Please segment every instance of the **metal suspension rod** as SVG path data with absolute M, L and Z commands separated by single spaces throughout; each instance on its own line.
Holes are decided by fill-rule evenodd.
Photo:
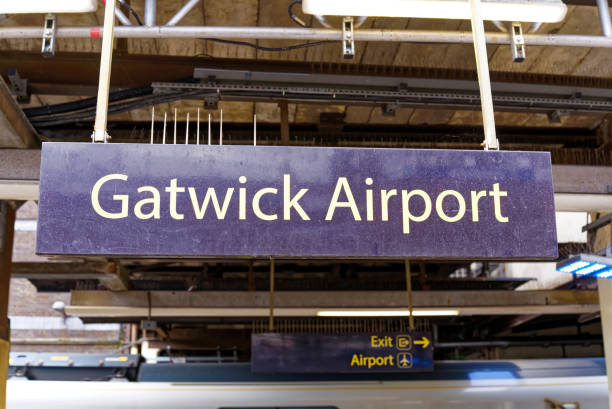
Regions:
M 198 4 L 200 0 L 190 0 L 166 23 L 166 26 L 174 26 L 178 23 L 183 19 L 185 15 L 189 13 L 189 11 Z
M 496 135 L 493 103 L 486 45 L 486 41 L 482 16 L 480 0 L 470 0 L 471 12 L 471 23 L 474 40 L 474 47 L 480 92 L 485 140 L 485 149 L 498 149 L 499 147 Z
M 405 262 L 406 287 L 407 293 L 407 298 L 409 310 L 409 326 L 411 331 L 414 331 L 415 327 L 413 310 L 412 283 L 411 274 L 410 261 L 406 259 Z
M 100 68 L 98 93 L 97 97 L 96 116 L 94 130 L 92 137 L 93 142 L 107 142 L 107 134 L 106 129 L 107 123 L 109 95 L 113 48 L 113 36 L 115 13 L 116 5 L 115 0 L 107 0 L 105 6 L 104 29 L 105 36 L 103 37 L 102 44 Z
M 597 0 L 598 11 L 602 28 L 603 35 L 606 37 L 612 37 L 612 22 L 609 9 L 608 0 Z
M 270 281 L 269 294 L 269 324 L 268 328 L 270 332 L 274 332 L 274 300 L 275 288 L 274 284 L 275 278 L 275 260 L 271 256 L 270 261 L 270 273 L 269 277 Z
M 145 0 L 145 11 L 144 15 L 145 23 L 146 26 L 155 26 L 156 24 L 156 0 Z
M 326 40 L 342 41 L 342 31 L 327 29 L 295 28 L 273 27 L 234 27 L 212 26 L 176 26 L 172 27 L 162 26 L 147 27 L 143 26 L 116 26 L 114 32 L 115 38 L 195 38 L 208 37 L 246 39 Z M 363 29 L 355 31 L 355 41 L 424 43 L 459 44 L 473 44 L 472 32 L 466 31 L 395 30 L 394 30 Z M 526 45 L 591 47 L 612 48 L 612 38 L 601 36 L 573 35 L 527 34 L 523 36 Z M 56 37 L 61 38 L 92 38 L 102 34 L 97 26 L 78 26 L 76 27 L 58 27 Z M 43 27 L 5 27 L 0 29 L 0 39 L 21 38 L 40 38 L 43 34 Z M 501 45 L 510 44 L 510 39 L 507 33 L 485 33 L 487 43 Z

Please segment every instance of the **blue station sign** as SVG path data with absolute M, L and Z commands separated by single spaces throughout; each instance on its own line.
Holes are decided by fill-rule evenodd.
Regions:
M 170 257 L 233 257 L 439 259 L 552 259 L 557 257 L 551 162 L 549 153 L 541 152 L 326 148 L 296 147 L 59 143 L 43 143 L 42 153 L 37 252 L 48 255 L 104 255 Z
M 292 334 L 274 333 L 252 334 L 252 372 L 285 373 L 329 373 L 366 372 L 400 372 L 433 371 L 433 346 L 431 342 L 431 334 L 426 332 L 407 332 L 403 333 L 367 333 L 345 334 Z

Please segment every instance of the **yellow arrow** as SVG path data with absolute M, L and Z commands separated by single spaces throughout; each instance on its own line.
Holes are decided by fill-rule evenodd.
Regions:
M 422 345 L 422 348 L 425 349 L 429 346 L 430 342 L 424 335 L 421 340 L 414 341 L 414 344 L 417 345 Z

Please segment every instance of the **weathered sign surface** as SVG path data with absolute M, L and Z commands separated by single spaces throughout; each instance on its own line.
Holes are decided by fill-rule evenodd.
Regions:
M 37 250 L 39 254 L 216 257 L 358 258 L 497 259 L 547 259 L 557 257 L 551 164 L 549 152 L 427 150 L 180 145 L 61 143 L 44 143 L 42 157 Z

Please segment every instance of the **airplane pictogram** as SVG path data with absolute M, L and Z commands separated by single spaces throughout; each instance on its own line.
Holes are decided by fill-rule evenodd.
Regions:
M 399 353 L 397 356 L 397 365 L 399 368 L 406 369 L 411 368 L 413 363 L 412 360 L 412 355 L 409 353 Z

